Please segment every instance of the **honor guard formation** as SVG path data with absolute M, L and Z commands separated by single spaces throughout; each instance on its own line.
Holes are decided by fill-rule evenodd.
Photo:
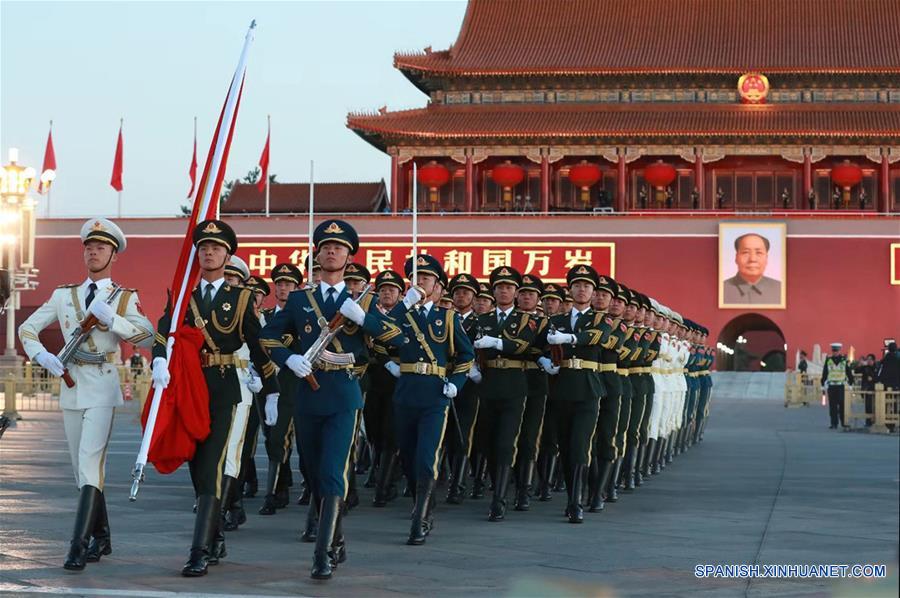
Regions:
M 118 377 L 110 362 L 120 340 L 153 350 L 153 386 L 180 388 L 192 401 L 175 407 L 181 431 L 189 437 L 182 459 L 169 465 L 171 471 L 187 460 L 195 499 L 192 541 L 181 574 L 200 577 L 228 556 L 224 534 L 248 523 L 247 499 L 257 498 L 259 516 L 275 516 L 291 503 L 292 455 L 297 454 L 299 503 L 309 508 L 298 538 L 314 545 L 311 578 L 328 580 L 349 556 L 342 520 L 360 505 L 357 475 L 373 490 L 372 509 L 403 499 L 411 508 L 406 544 L 433 542 L 439 502 L 494 522 L 527 515 L 533 501 L 558 501 L 560 521 L 579 524 L 660 475 L 674 458 L 702 440 L 710 409 L 712 349 L 706 345 L 708 330 L 647 295 L 583 263 L 569 269 L 564 287 L 506 265 L 495 268 L 486 282 L 467 272 L 448 278 L 440 262 L 426 253 L 408 258 L 403 271 L 371 272 L 353 260 L 360 243 L 352 225 L 336 218 L 320 222 L 313 235 L 315 263 L 308 280 L 294 263 L 275 264 L 268 281 L 253 275 L 235 254 L 239 241 L 231 226 L 220 220 L 204 220 L 192 231 L 200 277 L 176 335 L 181 352 L 166 350 L 174 306 L 169 304 L 155 331 L 141 311 L 136 290 L 121 288 L 111 280 L 112 266 L 126 249 L 126 235 L 111 221 L 99 218 L 86 222 L 81 232 L 87 280 L 59 288 L 18 330 L 29 358 L 63 380 L 60 399 L 79 499 L 66 569 L 78 570 L 112 552 L 111 527 L 106 512 L 103 485 L 106 452 L 116 406 L 123 403 Z M 833 426 L 847 373 L 845 363 L 834 356 L 823 373 L 833 405 Z M 38 332 L 57 322 L 68 344 L 58 357 L 40 343 Z M 266 471 L 254 465 L 260 432 L 264 438 Z M 274 307 L 262 307 L 274 295 Z M 164 473 L 168 464 L 153 462 Z

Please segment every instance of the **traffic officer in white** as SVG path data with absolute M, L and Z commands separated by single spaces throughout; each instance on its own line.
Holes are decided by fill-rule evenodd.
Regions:
M 116 351 L 121 341 L 141 347 L 149 347 L 153 339 L 153 326 L 140 310 L 137 291 L 123 288 L 113 301 L 108 300 L 116 287 L 110 277 L 113 264 L 126 247 L 125 235 L 117 225 L 105 218 L 92 218 L 83 225 L 80 236 L 84 247 L 84 260 L 88 276 L 84 282 L 59 287 L 18 329 L 19 337 L 29 358 L 55 376 L 63 376 L 67 371 L 75 385 L 60 384 L 60 405 L 63 411 L 64 427 L 80 497 L 72 541 L 64 566 L 68 570 L 82 571 L 86 562 L 94 562 L 111 553 L 110 533 L 103 490 L 106 451 L 112 428 L 115 407 L 123 404 L 119 375 L 114 364 Z M 98 323 L 67 365 L 44 347 L 39 338 L 40 331 L 58 320 L 65 341 L 69 340 L 87 315 L 94 315 Z

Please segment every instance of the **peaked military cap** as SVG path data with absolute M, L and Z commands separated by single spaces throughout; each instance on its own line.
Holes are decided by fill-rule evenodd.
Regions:
M 270 286 L 263 278 L 255 275 L 252 275 L 245 281 L 244 286 L 252 290 L 257 293 L 261 293 L 265 296 L 269 296 L 271 291 Z
M 522 285 L 519 290 L 527 290 L 534 291 L 541 295 L 544 289 L 544 282 L 538 277 L 531 274 L 524 274 L 522 277 Z
M 599 275 L 591 265 L 580 264 L 570 268 L 566 275 L 567 283 L 570 287 L 575 281 L 583 281 L 591 283 L 594 287 L 598 287 L 599 283 L 598 279 Z
M 227 224 L 220 220 L 211 219 L 200 222 L 195 228 L 192 235 L 193 245 L 198 246 L 204 242 L 209 241 L 217 243 L 224 246 L 230 254 L 235 254 L 238 247 L 238 243 L 236 235 L 233 229 Z
M 92 218 L 83 224 L 80 235 L 82 241 L 85 245 L 88 241 L 98 241 L 106 243 L 112 246 L 117 253 L 121 253 L 125 251 L 127 243 L 127 239 L 121 229 L 113 222 L 105 218 Z
M 491 289 L 487 284 L 483 282 L 479 282 L 479 291 L 476 297 L 484 298 L 489 300 L 493 303 L 495 303 L 495 299 L 492 293 Z
M 510 266 L 499 266 L 492 271 L 490 275 L 490 286 L 492 287 L 502 283 L 512 284 L 517 287 L 520 287 L 522 282 L 522 276 L 518 271 Z
M 244 260 L 237 256 L 232 255 L 229 259 L 225 266 L 225 274 L 230 275 L 237 276 L 242 282 L 247 280 L 250 276 L 249 268 Z
M 375 288 L 377 290 L 386 285 L 394 286 L 402 292 L 405 288 L 405 284 L 402 276 L 398 272 L 391 270 L 384 270 L 377 275 L 375 279 Z
M 625 302 L 626 306 L 629 303 L 631 294 L 629 289 L 623 284 L 619 282 L 618 285 L 618 291 L 614 298 L 620 299 Z
M 446 280 L 446 275 L 439 261 L 434 256 L 426 254 L 420 254 L 416 259 L 416 268 L 418 273 L 424 273 L 432 275 L 442 282 Z M 411 278 L 413 271 L 413 257 L 408 257 L 404 266 L 404 271 L 407 278 Z
M 336 219 L 330 219 L 324 221 L 317 226 L 313 235 L 313 241 L 316 248 L 320 248 L 323 243 L 330 242 L 336 242 L 344 245 L 348 247 L 351 255 L 357 253 L 359 246 L 359 240 L 358 235 L 354 228 L 348 223 L 342 220 Z
M 451 294 L 458 288 L 465 288 L 470 290 L 478 296 L 480 289 L 479 281 L 475 277 L 470 274 L 464 273 L 460 273 L 453 277 L 449 282 L 449 291 Z
M 296 265 L 289 263 L 278 263 L 273 269 L 270 276 L 273 282 L 274 283 L 283 280 L 293 282 L 299 286 L 303 284 L 303 276 L 301 271 Z
M 344 280 L 351 279 L 363 281 L 365 283 L 369 283 L 371 280 L 371 275 L 368 269 L 359 263 L 355 262 L 348 264 L 344 272 Z
M 543 288 L 543 292 L 540 299 L 542 299 L 550 297 L 559 299 L 561 301 L 565 301 L 565 290 L 557 284 L 553 283 L 546 283 Z

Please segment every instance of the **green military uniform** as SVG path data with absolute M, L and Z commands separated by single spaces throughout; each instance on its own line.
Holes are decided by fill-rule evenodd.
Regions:
M 619 448 L 616 462 L 607 488 L 606 497 L 607 502 L 614 502 L 618 501 L 617 488 L 619 484 L 619 477 L 628 448 L 628 434 L 631 418 L 633 395 L 633 390 L 629 375 L 629 368 L 631 364 L 631 359 L 638 347 L 640 335 L 633 322 L 623 322 L 628 327 L 618 350 L 617 369 L 621 387 L 621 397 L 619 415 L 616 434 L 616 443 Z M 633 299 L 633 295 L 630 290 L 619 282 L 619 297 L 627 304 L 637 305 Z
M 473 487 L 470 498 L 483 498 L 487 466 L 487 457 L 481 450 L 479 444 L 479 427 L 476 419 L 475 440 L 470 460 L 473 471 Z M 487 283 L 479 282 L 479 290 L 475 299 L 474 310 L 478 316 L 493 311 L 495 303 L 491 288 Z M 482 359 L 478 359 L 475 366 L 480 370 Z M 479 334 L 478 329 L 481 325 L 476 323 L 476 339 Z
M 630 373 L 633 383 L 643 397 L 643 414 L 638 429 L 637 443 L 638 449 L 634 464 L 631 468 L 629 476 L 626 480 L 626 487 L 629 487 L 629 480 L 635 486 L 640 486 L 642 482 L 642 472 L 648 448 L 650 416 L 653 408 L 654 382 L 651 372 L 653 359 L 655 360 L 659 352 L 660 343 L 659 332 L 650 328 L 645 328 L 640 345 L 641 352 Z M 642 307 L 646 313 L 652 313 L 652 306 L 649 298 L 641 293 L 640 298 Z
M 528 390 L 525 369 L 528 349 L 537 332 L 537 322 L 528 314 L 520 311 L 511 305 L 506 310 L 496 309 L 479 317 L 479 326 L 484 336 L 475 341 L 475 347 L 481 350 L 481 370 L 483 378 L 479 390 L 479 420 L 477 434 L 481 451 L 487 458 L 489 467 L 493 475 L 494 491 L 489 520 L 499 521 L 505 517 L 506 503 L 505 494 L 509 479 L 510 468 L 515 464 L 517 440 L 521 425 Z M 503 284 L 521 285 L 521 276 L 514 268 L 503 266 L 495 269 L 490 275 L 491 287 Z
M 553 401 L 548 399 L 545 403 L 544 421 L 539 440 L 539 454 L 537 460 L 538 489 L 536 493 L 540 501 L 549 501 L 552 497 L 551 489 L 557 457 L 559 451 L 556 426 L 552 424 L 553 420 Z M 562 303 L 565 298 L 565 290 L 559 286 L 552 283 L 544 284 L 544 291 L 541 296 L 542 300 L 549 297 L 556 298 Z M 548 396 L 552 394 L 552 387 L 555 383 L 556 377 L 548 377 Z M 557 314 L 544 314 L 550 317 Z
M 234 411 L 241 398 L 240 381 L 235 370 L 235 353 L 246 341 L 252 363 L 263 380 L 263 392 L 267 395 L 279 392 L 274 367 L 260 343 L 260 323 L 253 309 L 251 289 L 229 286 L 222 278 L 216 281 L 203 281 L 192 294 L 182 326 L 195 327 L 202 333 L 204 340 L 199 357 L 209 395 L 210 433 L 197 447 L 190 465 L 191 476 L 198 498 L 197 512 L 190 558 L 181 573 L 187 576 L 204 575 L 210 559 L 221 556 L 223 541 L 220 534 L 220 499 L 222 468 Z M 232 228 L 219 220 L 207 220 L 197 225 L 193 235 L 195 247 L 207 242 L 222 244 L 232 255 L 237 248 L 237 240 Z M 170 305 L 159 322 L 153 352 L 155 366 L 158 359 L 166 360 L 166 338 L 171 326 Z M 213 535 L 217 536 L 217 546 L 213 546 Z

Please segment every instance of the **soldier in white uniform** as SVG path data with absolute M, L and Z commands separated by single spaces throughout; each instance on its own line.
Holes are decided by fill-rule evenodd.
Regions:
M 17 330 L 28 357 L 55 376 L 62 376 L 67 369 L 75 385 L 71 388 L 61 382 L 59 399 L 76 482 L 80 495 L 73 536 L 64 567 L 69 570 L 82 571 L 86 562 L 94 562 L 111 553 L 110 533 L 103 487 L 107 446 L 112 429 L 115 407 L 123 404 L 122 390 L 114 360 L 121 341 L 141 347 L 149 347 L 153 340 L 153 326 L 140 310 L 137 291 L 125 288 L 111 304 L 106 302 L 114 286 L 110 278 L 112 265 L 126 248 L 126 238 L 118 226 L 105 218 L 92 218 L 80 230 L 88 276 L 84 282 L 60 287 Z M 93 314 L 99 322 L 69 364 L 63 364 L 57 356 L 47 351 L 39 339 L 40 332 L 57 320 L 66 341 L 88 314 Z

